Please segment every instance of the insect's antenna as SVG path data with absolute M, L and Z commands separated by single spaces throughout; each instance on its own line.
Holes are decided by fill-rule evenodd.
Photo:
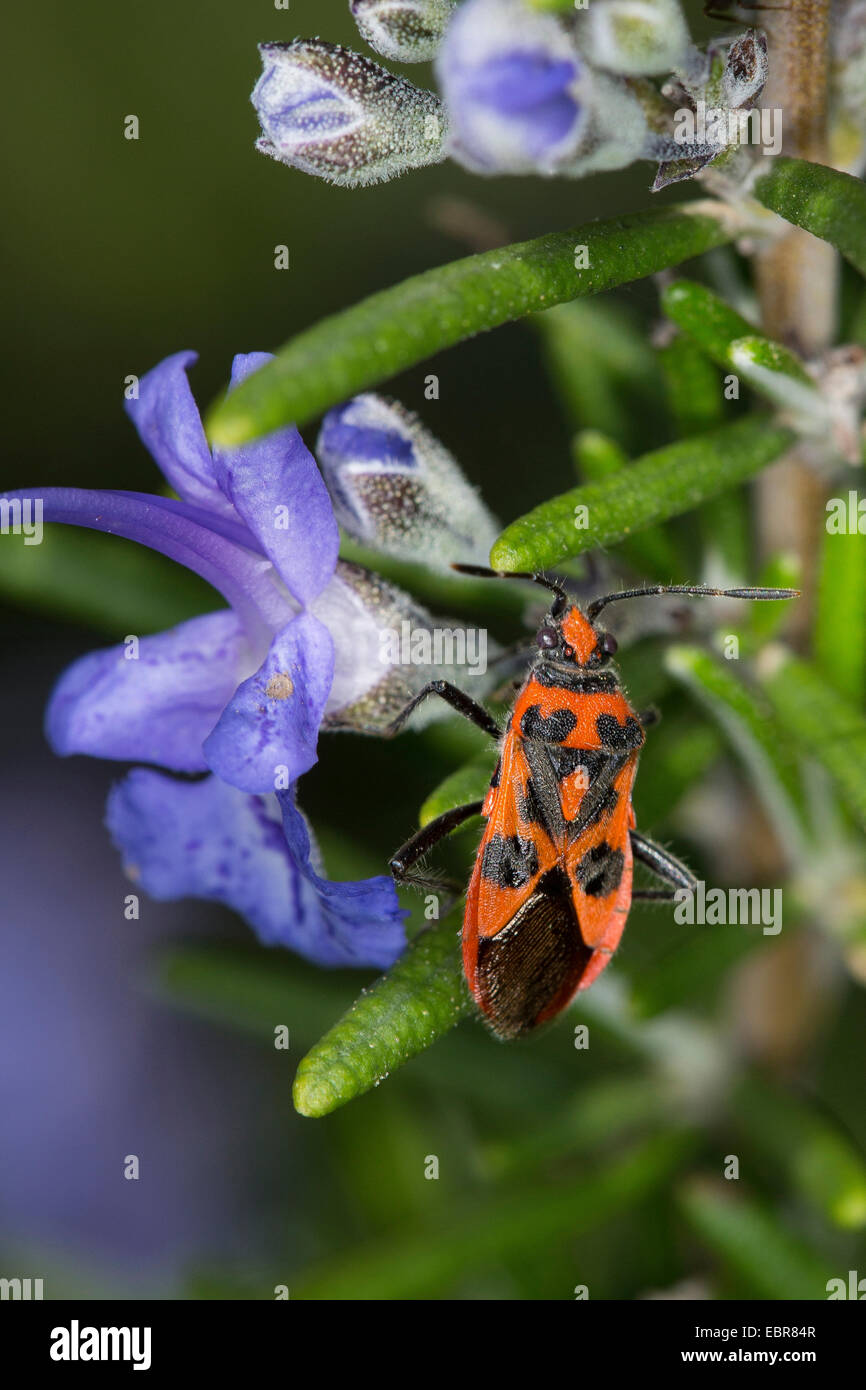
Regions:
M 554 614 L 560 614 L 568 605 L 568 596 L 563 586 L 559 581 L 548 576 L 541 572 L 510 572 L 494 570 L 488 567 L 466 564 L 452 563 L 451 568 L 459 573 L 475 577 L 505 579 L 523 579 L 532 581 L 545 587 L 557 596 L 553 608 Z
M 607 595 L 592 602 L 585 611 L 588 622 L 593 623 L 602 609 L 611 602 L 638 597 L 672 594 L 694 597 L 712 596 L 761 601 L 793 599 L 800 596 L 800 591 L 795 589 L 747 588 L 723 589 L 705 586 L 669 585 L 658 585 L 627 590 Z

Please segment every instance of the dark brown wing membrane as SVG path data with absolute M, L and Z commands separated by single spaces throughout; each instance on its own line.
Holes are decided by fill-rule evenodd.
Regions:
M 479 939 L 477 971 L 478 1002 L 499 1036 L 511 1039 L 530 1031 L 542 1019 L 553 1015 L 572 997 L 594 952 L 582 940 L 566 875 L 557 868 L 543 875 L 531 897 L 522 905 L 507 926 L 494 936 Z

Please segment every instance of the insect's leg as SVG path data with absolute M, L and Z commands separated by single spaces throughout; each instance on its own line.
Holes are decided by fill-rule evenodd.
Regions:
M 649 706 L 648 708 L 638 713 L 638 719 L 641 725 L 645 729 L 654 726 L 661 722 L 662 715 L 659 709 L 655 706 Z
M 665 849 L 643 836 L 635 830 L 630 830 L 631 844 L 635 859 L 647 866 L 656 877 L 678 889 L 694 892 L 697 886 L 697 881 L 689 869 Z M 634 897 L 640 896 L 635 892 Z
M 417 707 L 431 694 L 438 695 L 456 711 L 475 724 L 494 739 L 498 740 L 501 735 L 500 729 L 487 710 L 458 688 L 445 680 L 435 680 L 430 682 L 405 706 L 383 732 L 388 735 L 397 733 Z
M 429 888 L 435 891 L 444 887 L 450 892 L 459 895 L 464 886 L 411 873 L 412 866 L 454 829 L 472 816 L 480 813 L 483 805 L 480 800 L 450 809 L 423 827 L 404 844 L 389 860 L 389 869 L 396 882 L 421 888 Z

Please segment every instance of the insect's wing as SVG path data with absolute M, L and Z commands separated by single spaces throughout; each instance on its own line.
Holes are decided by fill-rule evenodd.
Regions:
M 488 817 L 467 895 L 463 940 L 464 965 L 468 982 L 479 1007 L 501 1037 L 517 1037 L 558 1012 L 574 994 L 594 954 L 582 939 L 574 910 L 573 895 L 562 866 L 557 844 L 541 823 L 527 791 L 531 775 L 524 742 L 509 732 L 504 740 L 499 771 L 483 808 Z
M 467 909 L 464 927 L 464 942 L 495 935 L 533 893 L 541 875 L 555 860 L 554 850 L 549 840 L 529 821 L 524 800 L 524 789 L 529 779 L 529 769 L 521 742 L 509 731 L 503 741 L 499 765 L 482 811 L 487 818 L 467 896 Z
M 583 941 L 591 951 L 591 957 L 577 987 L 582 989 L 591 984 L 605 967 L 620 941 L 631 904 L 633 865 L 632 847 L 629 832 L 634 823 L 631 795 L 638 758 L 632 755 L 625 763 L 612 782 L 618 797 L 611 813 L 586 828 L 568 847 L 565 857 L 566 870 L 573 897 L 573 904 Z

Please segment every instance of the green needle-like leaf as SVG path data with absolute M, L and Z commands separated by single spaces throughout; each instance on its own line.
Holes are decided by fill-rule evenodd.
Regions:
M 755 327 L 721 298 L 706 286 L 687 279 L 678 279 L 666 286 L 661 295 L 661 306 L 667 316 L 718 365 L 729 366 L 728 347 L 732 340 L 754 333 Z
M 770 167 L 755 183 L 753 193 L 762 204 L 788 221 L 831 243 L 861 274 L 866 275 L 866 184 L 860 179 L 822 165 L 785 157 L 767 161 Z
M 825 421 L 826 409 L 813 381 L 796 355 L 782 345 L 757 333 L 751 325 L 717 295 L 703 285 L 685 280 L 677 280 L 662 293 L 662 306 L 666 314 L 717 364 L 732 371 L 779 408 L 795 411 L 806 418 Z
M 754 1201 L 740 1197 L 729 1190 L 735 1184 L 719 1185 L 694 1179 L 685 1187 L 680 1199 L 680 1207 L 689 1224 L 704 1243 L 746 1284 L 756 1297 L 773 1300 L 821 1300 L 827 1298 L 826 1286 L 833 1273 L 809 1247 L 788 1232 L 783 1221 L 768 1208 Z
M 521 570 L 547 567 L 589 549 L 613 544 L 653 524 L 688 511 L 751 476 L 785 452 L 794 439 L 792 432 L 774 425 L 761 416 L 749 416 L 730 426 L 653 451 L 603 482 L 575 489 L 545 502 L 507 527 L 491 549 L 490 563 L 497 570 Z M 586 506 L 585 515 L 576 509 Z
M 327 409 L 462 340 L 556 304 L 592 295 L 646 276 L 733 239 L 734 230 L 721 213 L 716 217 L 704 203 L 680 209 L 657 210 L 588 224 L 463 259 L 419 274 L 313 326 L 281 348 L 275 359 L 247 379 L 212 410 L 208 421 L 211 440 L 219 446 L 236 446 L 292 422 L 300 426 Z M 589 268 L 577 268 L 584 260 L 577 250 L 586 247 Z
M 658 352 L 663 372 L 670 410 L 679 436 L 688 436 L 721 426 L 724 407 L 724 395 L 719 373 L 705 355 L 695 352 L 692 340 L 684 335 L 678 334 Z
M 674 547 L 661 529 L 653 529 L 635 536 L 624 545 L 623 553 L 638 574 L 646 578 L 653 578 L 666 582 L 683 579 L 682 568 Z M 615 441 L 597 430 L 583 430 L 572 440 L 572 450 L 580 479 L 589 483 L 603 482 L 628 466 L 628 457 Z
M 781 648 L 767 649 L 761 669 L 764 690 L 781 725 L 809 756 L 813 757 L 825 767 L 854 814 L 866 827 L 866 721 L 861 712 L 827 685 L 819 671 Z
M 729 360 L 736 373 L 755 390 L 781 409 L 793 412 L 810 422 L 815 429 L 825 428 L 829 418 L 828 410 L 815 385 L 789 351 L 781 345 L 756 334 L 751 334 L 732 341 L 729 348 Z
M 345 1016 L 308 1053 L 299 1066 L 293 1089 L 295 1108 L 303 1115 L 320 1118 L 380 1083 L 391 1071 L 428 1047 L 474 1008 L 464 982 L 457 938 L 457 919 L 452 917 L 418 935 L 390 971 L 359 996 Z

